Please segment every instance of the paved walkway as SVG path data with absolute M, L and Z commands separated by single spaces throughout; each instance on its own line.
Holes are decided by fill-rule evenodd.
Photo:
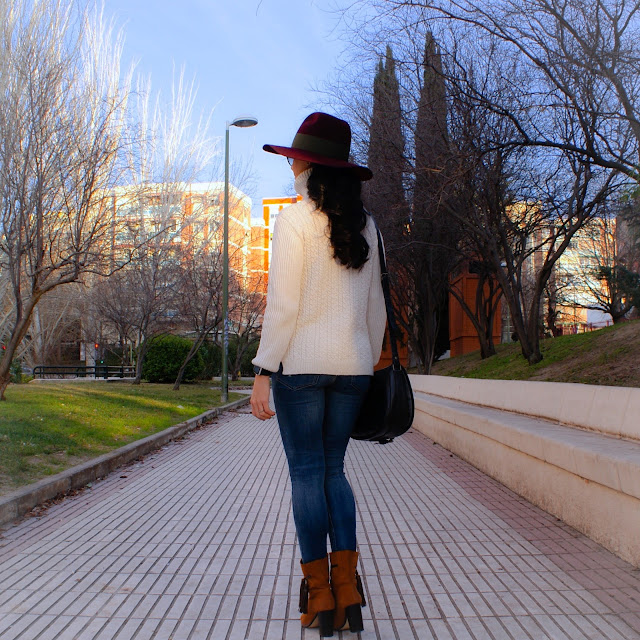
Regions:
M 317 630 L 301 631 L 296 608 L 300 576 L 285 462 L 274 421 L 262 424 L 246 413 L 224 416 L 215 427 L 206 427 L 48 509 L 44 516 L 26 519 L 4 530 L 0 539 L 0 639 L 79 640 L 246 640 L 317 639 Z M 640 573 L 580 534 L 530 504 L 417 433 L 411 433 L 389 446 L 353 442 L 348 454 L 348 472 L 358 498 L 361 568 L 369 603 L 361 640 L 419 639 L 640 640 Z M 340 638 L 357 638 L 346 631 Z

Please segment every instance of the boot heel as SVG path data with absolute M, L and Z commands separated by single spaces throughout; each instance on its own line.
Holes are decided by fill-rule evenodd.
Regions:
M 329 610 L 327 611 L 321 611 L 317 614 L 319 625 L 319 631 L 320 637 L 333 637 L 333 630 L 334 610 Z
M 364 630 L 362 617 L 361 604 L 352 604 L 354 605 L 347 606 L 345 610 L 347 619 L 349 624 L 349 628 L 351 632 L 359 632 Z

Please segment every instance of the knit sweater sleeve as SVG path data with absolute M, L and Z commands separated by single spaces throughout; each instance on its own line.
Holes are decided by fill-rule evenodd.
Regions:
M 381 355 L 387 319 L 385 303 L 381 280 L 381 272 L 379 254 L 376 243 L 376 250 L 372 251 L 372 255 L 370 259 L 374 260 L 367 310 L 367 324 L 374 366 L 379 360 Z
M 271 372 L 277 371 L 287 350 L 295 328 L 300 301 L 303 264 L 303 240 L 297 229 L 282 215 L 276 221 L 272 244 L 272 259 L 270 267 L 266 306 L 259 349 L 252 363 Z

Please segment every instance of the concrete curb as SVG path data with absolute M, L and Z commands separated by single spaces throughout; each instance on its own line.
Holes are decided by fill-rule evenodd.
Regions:
M 134 442 L 101 456 L 29 485 L 0 498 L 0 527 L 24 515 L 36 506 L 49 500 L 63 495 L 70 491 L 84 487 L 90 482 L 105 476 L 114 470 L 132 461 L 157 449 L 171 441 L 177 439 L 211 419 L 226 411 L 235 409 L 248 403 L 251 398 L 247 397 L 205 412 L 186 421 L 175 425 L 155 434 Z

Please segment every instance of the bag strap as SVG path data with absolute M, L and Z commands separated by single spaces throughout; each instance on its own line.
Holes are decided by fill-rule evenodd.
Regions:
M 400 332 L 397 325 L 391 299 L 390 285 L 389 278 L 381 232 L 372 214 L 365 210 L 372 220 L 376 230 L 378 243 L 378 247 L 381 275 L 381 279 L 389 328 L 390 341 L 392 354 L 392 360 L 393 368 L 397 370 L 401 368 L 396 339 Z

